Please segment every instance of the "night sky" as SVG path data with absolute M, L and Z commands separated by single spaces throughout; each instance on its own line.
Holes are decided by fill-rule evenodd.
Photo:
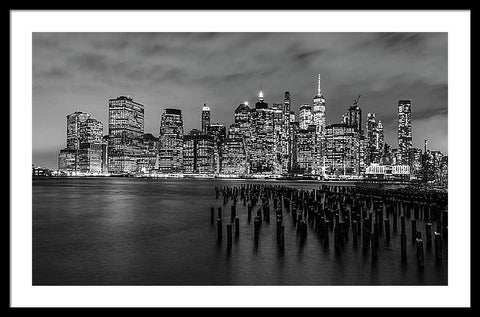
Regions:
M 423 148 L 423 139 L 429 139 L 429 148 L 439 150 L 447 155 L 447 117 L 448 113 L 447 68 L 447 33 L 33 33 L 33 161 L 35 165 L 56 169 L 58 151 L 66 146 L 66 115 L 76 111 L 87 112 L 104 123 L 104 134 L 108 134 L 108 99 L 128 94 L 145 106 L 145 132 L 158 136 L 160 117 L 164 108 L 175 107 L 183 110 L 185 131 L 200 127 L 201 108 L 205 102 L 212 109 L 212 123 L 232 124 L 234 109 L 245 100 L 254 104 L 261 88 L 268 103 L 282 102 L 285 90 L 291 93 L 293 108 L 297 113 L 300 104 L 311 103 L 316 92 L 318 72 L 322 79 L 322 92 L 326 98 L 326 112 L 327 124 L 340 122 L 341 116 L 359 94 L 364 122 L 368 112 L 374 112 L 384 125 L 386 143 L 397 148 L 397 107 L 399 99 L 412 99 L 413 146 Z

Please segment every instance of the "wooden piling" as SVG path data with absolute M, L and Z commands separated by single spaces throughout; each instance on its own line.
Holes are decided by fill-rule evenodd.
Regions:
M 232 244 L 232 224 L 227 224 L 227 246 L 231 246 Z
M 410 238 L 412 238 L 412 242 L 415 242 L 417 237 L 417 236 L 416 219 L 412 219 L 411 222 L 412 237 Z
M 257 243 L 258 243 L 259 237 L 260 220 L 261 217 L 256 216 L 254 219 L 254 242 Z
M 432 232 L 431 234 L 432 223 L 429 222 L 425 224 L 426 245 L 427 249 L 430 249 L 432 245 Z
M 437 232 L 434 232 L 435 253 L 436 262 L 441 262 L 442 260 L 442 247 L 441 234 Z
M 389 218 L 385 218 L 384 221 L 385 228 L 385 232 L 386 242 L 387 246 L 389 246 L 390 240 L 390 229 Z
M 421 268 L 425 267 L 424 266 L 424 255 L 423 244 L 423 240 L 419 238 L 417 238 L 416 241 L 416 247 L 417 247 L 416 251 L 418 267 Z
M 239 235 L 240 230 L 239 227 L 239 219 L 237 216 L 235 219 L 235 236 L 238 237 Z
M 284 249 L 284 225 L 281 225 L 279 229 L 280 229 L 279 236 L 279 238 L 278 243 L 280 248 L 283 249 Z
M 219 218 L 217 220 L 217 237 L 218 241 L 221 241 L 222 239 L 222 220 L 223 219 Z
M 407 241 L 406 235 L 405 233 L 401 233 L 401 258 L 402 260 L 406 260 L 407 255 L 406 252 L 406 245 Z

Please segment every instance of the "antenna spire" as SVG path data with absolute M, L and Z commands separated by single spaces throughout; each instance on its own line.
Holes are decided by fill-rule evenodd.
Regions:
M 318 80 L 317 95 L 320 96 L 321 96 L 321 76 L 319 72 L 318 76 Z

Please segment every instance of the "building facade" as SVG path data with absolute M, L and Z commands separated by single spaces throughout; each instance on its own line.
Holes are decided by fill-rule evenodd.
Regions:
M 409 165 L 409 151 L 412 147 L 412 134 L 411 111 L 411 100 L 400 100 L 398 103 L 398 164 L 403 165 Z
M 183 133 L 184 133 L 182 112 L 179 109 L 167 108 L 162 113 L 160 124 L 159 140 L 158 161 L 158 171 L 161 173 L 179 173 L 183 172 Z
M 109 133 L 108 156 L 108 171 L 113 174 L 119 174 L 132 173 L 137 171 L 137 162 L 138 156 L 142 153 L 141 144 L 144 131 L 144 105 L 134 101 L 132 97 L 127 95 L 114 98 L 109 100 Z

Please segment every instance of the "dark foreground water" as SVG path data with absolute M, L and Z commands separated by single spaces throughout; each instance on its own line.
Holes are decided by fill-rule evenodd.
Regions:
M 223 216 L 229 219 L 230 203 L 224 206 L 221 198 L 215 199 L 214 186 L 231 186 L 248 182 L 282 184 L 304 188 L 318 188 L 319 183 L 309 182 L 249 181 L 241 180 L 167 180 L 116 178 L 63 179 L 46 178 L 33 180 L 33 285 L 380 285 L 447 285 L 447 246 L 444 242 L 443 263 L 435 263 L 434 249 L 425 249 L 425 266 L 422 271 L 417 268 L 414 245 L 410 239 L 410 221 L 406 222 L 408 262 L 401 263 L 399 232 L 393 234 L 388 248 L 383 235 L 380 239 L 377 262 L 372 265 L 370 252 L 363 254 L 360 239 L 357 248 L 353 246 L 351 236 L 341 255 L 334 252 L 332 234 L 329 249 L 325 249 L 309 226 L 306 244 L 300 246 L 291 217 L 284 214 L 285 234 L 285 250 L 281 253 L 276 246 L 275 222 L 262 223 L 258 249 L 253 244 L 253 221 L 248 224 L 246 206 L 237 203 L 237 214 L 240 219 L 240 237 L 234 239 L 233 247 L 227 252 L 226 241 L 217 245 L 216 227 L 210 224 L 210 206 L 224 207 Z M 418 221 L 417 228 L 424 230 L 424 222 Z

